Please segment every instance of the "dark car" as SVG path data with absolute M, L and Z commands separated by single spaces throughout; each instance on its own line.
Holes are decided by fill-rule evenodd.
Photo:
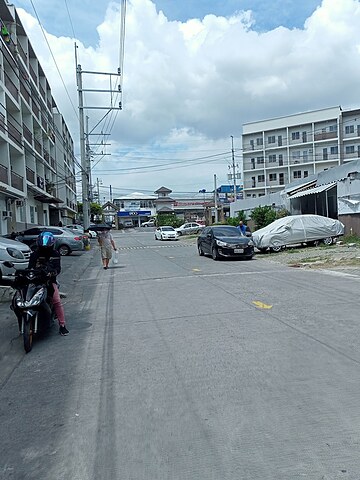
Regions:
M 224 225 L 206 226 L 197 239 L 198 252 L 200 256 L 205 255 L 211 255 L 214 260 L 217 260 L 221 258 L 237 258 L 252 259 L 254 252 L 254 244 L 251 237 L 251 234 L 245 236 L 241 234 L 237 227 Z
M 36 247 L 36 241 L 39 234 L 44 231 L 51 232 L 55 238 L 55 247 L 62 256 L 69 255 L 73 251 L 80 251 L 84 249 L 83 240 L 83 235 L 73 232 L 69 229 L 51 226 L 37 226 L 18 233 L 16 240 L 29 245 L 32 250 Z

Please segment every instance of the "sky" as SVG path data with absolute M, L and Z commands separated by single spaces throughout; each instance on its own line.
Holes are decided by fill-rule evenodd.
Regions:
M 122 77 L 82 74 L 83 89 L 116 89 L 120 78 L 122 95 L 84 92 L 85 104 L 94 155 L 91 162 L 93 184 L 99 183 L 100 197 L 108 201 L 111 192 L 113 198 L 132 192 L 152 193 L 163 185 L 176 193 L 200 194 L 199 190 L 210 192 L 214 189 L 214 174 L 217 186 L 232 183 L 228 178 L 233 160 L 241 171 L 241 136 L 244 123 L 340 105 L 344 108 L 359 108 L 360 62 L 360 0 L 181 0 L 126 0 L 124 62 L 121 61 L 120 16 L 122 2 L 62 0 L 15 0 L 14 4 L 50 84 L 54 98 L 73 136 L 76 156 L 80 159 L 78 102 L 74 45 L 76 41 L 77 62 L 83 71 L 115 73 L 121 67 Z M 89 107 L 117 105 L 121 100 L 122 110 L 110 112 Z

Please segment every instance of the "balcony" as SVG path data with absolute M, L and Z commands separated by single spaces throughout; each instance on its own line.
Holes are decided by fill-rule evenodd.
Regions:
M 29 144 L 32 145 L 33 137 L 33 136 L 29 128 L 24 124 L 23 125 L 23 133 L 24 137 Z
M 22 96 L 28 104 L 29 106 L 30 104 L 30 93 L 27 88 L 25 84 L 21 81 L 20 82 L 20 92 Z
M 33 69 L 31 65 L 29 65 L 29 70 L 30 74 L 34 81 L 37 86 L 37 76 L 34 69 Z
M 34 144 L 36 152 L 40 154 L 41 156 L 42 154 L 42 147 L 39 141 L 35 139 L 34 140 Z
M 4 133 L 5 133 L 6 129 L 5 128 L 5 117 L 1 112 L 0 114 L 0 131 Z
M 3 183 L 8 184 L 8 168 L 0 164 L 0 181 Z
M 32 104 L 32 110 L 34 114 L 38 119 L 39 117 L 40 110 L 39 107 L 35 101 L 33 99 Z
M 23 177 L 16 173 L 12 171 L 11 172 L 11 185 L 12 187 L 18 189 L 16 190 L 24 191 L 24 181 Z
M 30 183 L 35 184 L 35 172 L 31 169 L 28 167 L 26 167 L 26 178 Z
M 10 138 L 22 148 L 22 137 L 21 133 L 15 125 L 13 124 L 8 120 L 8 134 Z
M 10 78 L 5 71 L 4 74 L 5 85 L 8 90 L 17 102 L 19 101 L 19 93 L 18 89 L 15 84 Z
M 337 132 L 323 132 L 321 133 L 316 133 L 314 136 L 314 140 L 317 141 L 325 140 L 330 139 L 337 138 Z
M 22 59 L 25 64 L 26 66 L 27 64 L 27 55 L 24 50 L 23 47 L 22 47 L 20 42 L 18 41 L 17 43 L 18 51 Z

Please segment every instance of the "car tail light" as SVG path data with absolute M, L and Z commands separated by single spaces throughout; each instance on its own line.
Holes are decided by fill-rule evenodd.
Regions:
M 75 235 L 74 240 L 79 241 L 79 240 L 82 241 L 82 237 L 76 236 Z

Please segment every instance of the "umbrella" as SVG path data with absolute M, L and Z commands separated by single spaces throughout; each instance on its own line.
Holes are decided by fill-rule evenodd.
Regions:
M 90 230 L 98 232 L 98 231 L 111 230 L 112 227 L 105 223 L 101 223 L 99 224 L 95 224 L 90 226 L 89 228 Z

